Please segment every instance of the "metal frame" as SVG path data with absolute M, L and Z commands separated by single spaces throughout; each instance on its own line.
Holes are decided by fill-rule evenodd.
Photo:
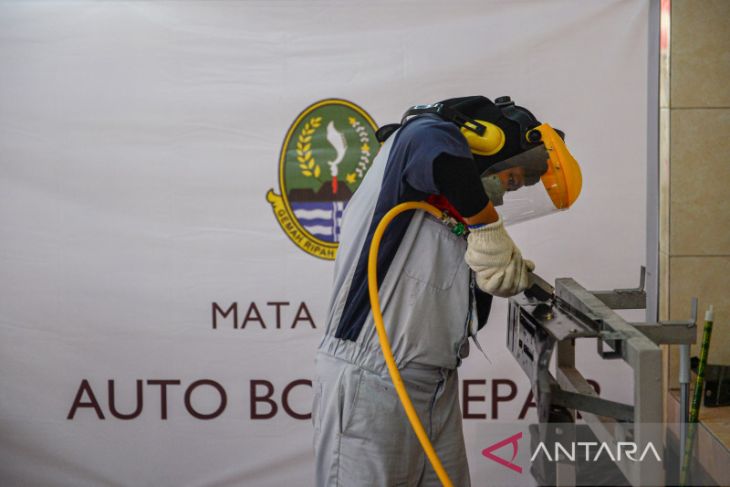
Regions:
M 662 422 L 662 353 L 659 345 L 670 343 L 694 344 L 696 337 L 696 304 L 691 319 L 685 321 L 628 323 L 614 309 L 641 309 L 645 307 L 644 272 L 642 267 L 641 287 L 606 291 L 588 291 L 571 278 L 557 279 L 554 288 L 537 276 L 531 289 L 520 295 L 510 298 L 507 343 L 508 347 L 531 381 L 536 402 L 541 436 L 551 434 L 549 422 L 574 423 L 575 412 L 580 411 L 585 421 L 599 440 L 615 447 L 618 442 L 632 441 L 640 445 L 651 443 L 661 452 L 664 444 L 663 431 L 656 425 Z M 598 397 L 588 382 L 575 367 L 575 339 L 596 338 L 597 352 L 603 359 L 622 359 L 633 371 L 633 404 L 625 404 Z M 642 463 L 624 459 L 615 463 L 631 484 L 637 486 L 664 485 L 664 465 L 647 457 Z M 575 468 L 570 463 L 560 462 L 556 471 L 558 485 L 575 485 Z M 550 358 L 557 347 L 556 378 L 549 371 Z M 561 441 L 570 441 L 571 431 L 563 431 Z
M 552 405 L 560 404 L 572 411 L 570 419 L 578 409 L 600 441 L 619 441 L 633 430 L 633 441 L 652 439 L 664 444 L 654 431 L 642 431 L 642 421 L 662 422 L 664 396 L 661 345 L 677 344 L 687 345 L 696 341 L 696 306 L 694 302 L 691 320 L 679 322 L 659 322 L 660 318 L 668 319 L 669 301 L 668 285 L 669 269 L 668 249 L 669 237 L 669 116 L 671 0 L 650 0 L 649 9 L 647 80 L 647 191 L 646 208 L 647 236 L 646 249 L 647 279 L 637 289 L 589 292 L 571 279 L 558 279 L 554 288 L 538 277 L 533 293 L 510 298 L 508 347 L 532 381 L 541 427 L 550 419 Z M 575 367 L 575 339 L 595 336 L 599 354 L 603 359 L 620 358 L 630 365 L 634 373 L 634 405 L 626 405 L 600 398 Z M 633 464 L 618 464 L 632 485 L 663 485 L 664 472 L 661 465 Z M 568 463 L 558 463 L 556 485 L 575 485 L 575 469 Z M 626 323 L 613 309 L 646 309 L 645 323 Z M 550 375 L 548 367 L 553 348 L 557 348 L 556 359 L 557 380 Z M 534 330 L 531 336 L 519 323 L 526 317 Z M 550 302 L 565 301 L 564 306 L 538 306 Z M 553 327 L 543 328 L 541 322 L 553 322 Z M 533 360 L 527 355 L 532 346 Z M 569 436 L 575 432 L 565 431 L 564 435 Z

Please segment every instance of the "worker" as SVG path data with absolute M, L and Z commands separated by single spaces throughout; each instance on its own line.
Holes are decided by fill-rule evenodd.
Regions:
M 401 122 L 379 128 L 377 136 L 383 144 L 372 166 L 345 210 L 334 274 L 334 283 L 325 333 L 316 355 L 313 414 L 317 486 L 356 486 L 439 485 L 438 480 L 406 418 L 387 371 L 376 334 L 368 298 L 367 257 L 374 230 L 385 213 L 401 202 L 427 200 L 469 227 L 468 240 L 453 233 L 444 223 L 421 211 L 400 214 L 386 230 L 378 255 L 378 282 L 387 333 L 403 380 L 431 441 L 454 485 L 470 485 L 459 404 L 457 368 L 469 352 L 469 340 L 487 321 L 493 296 L 508 297 L 525 290 L 533 263 L 523 257 L 505 229 L 503 220 L 496 209 L 511 192 L 535 184 L 546 171 L 545 161 L 524 156 L 540 145 L 538 138 L 527 135 L 541 124 L 531 113 L 505 97 L 493 101 L 481 96 L 448 99 L 436 104 L 412 107 Z

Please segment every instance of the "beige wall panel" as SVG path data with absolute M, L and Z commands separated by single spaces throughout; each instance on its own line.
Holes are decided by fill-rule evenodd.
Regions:
M 672 0 L 671 20 L 671 107 L 730 107 L 730 51 L 728 47 L 730 43 L 730 0 Z
M 670 255 L 730 255 L 730 204 L 728 200 L 728 190 L 730 183 L 730 109 L 687 109 L 672 110 L 671 137 L 671 168 Z
M 671 319 L 686 319 L 690 312 L 690 299 L 694 296 L 699 297 L 698 330 L 698 344 L 701 340 L 701 328 L 704 321 L 704 312 L 709 304 L 713 304 L 715 309 L 715 319 L 709 356 L 709 363 L 718 364 L 730 364 L 730 292 L 730 257 L 671 257 L 670 262 L 672 279 L 670 285 L 671 298 L 670 305 L 670 311 Z M 698 346 L 692 346 L 692 355 L 698 355 Z M 676 354 L 671 357 L 673 369 L 676 364 Z

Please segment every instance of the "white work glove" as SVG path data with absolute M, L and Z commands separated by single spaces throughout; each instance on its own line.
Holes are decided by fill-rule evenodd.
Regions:
M 465 261 L 476 274 L 476 283 L 480 289 L 490 294 L 501 297 L 509 297 L 519 293 L 528 287 L 528 272 L 534 270 L 535 266 L 533 262 L 522 258 L 521 252 L 516 246 L 506 231 L 501 216 L 496 222 L 474 229 L 470 229 Z

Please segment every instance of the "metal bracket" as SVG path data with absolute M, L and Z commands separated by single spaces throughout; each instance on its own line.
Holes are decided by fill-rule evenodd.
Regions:
M 640 266 L 640 281 L 639 286 L 635 288 L 631 288 L 615 289 L 615 293 L 616 292 L 620 294 L 640 292 L 645 292 L 645 278 L 646 270 L 645 266 Z
M 631 325 L 657 344 L 678 344 L 683 345 L 696 343 L 697 339 L 697 318 L 698 314 L 697 305 L 697 298 L 691 299 L 691 317 L 687 320 L 679 320 L 661 321 L 657 323 L 631 323 Z
M 634 288 L 630 288 L 616 289 L 608 291 L 589 291 L 607 306 L 612 309 L 646 309 L 645 278 L 646 268 L 641 265 L 640 274 L 640 282 L 638 287 Z

